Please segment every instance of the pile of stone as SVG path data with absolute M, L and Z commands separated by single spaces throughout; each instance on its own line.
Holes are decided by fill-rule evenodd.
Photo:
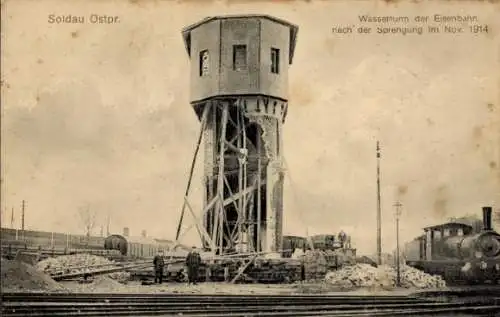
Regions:
M 1 288 L 3 292 L 31 292 L 29 291 L 38 292 L 68 292 L 65 288 L 59 284 L 46 274 L 40 272 L 30 265 L 21 261 L 15 260 L 9 260 L 2 258 L 1 261 Z
M 396 286 L 397 278 L 397 273 L 394 268 L 386 265 L 380 266 L 378 268 L 368 264 L 358 264 L 345 267 L 337 271 L 332 271 L 327 273 L 325 279 L 328 283 L 344 287 L 383 287 L 391 288 Z M 401 287 L 410 288 L 419 288 L 423 289 L 434 288 L 441 288 L 446 286 L 445 281 L 439 276 L 435 276 L 427 274 L 421 271 L 405 265 L 401 265 Z
M 37 263 L 36 268 L 40 271 L 53 276 L 56 275 L 78 273 L 84 273 L 107 269 L 119 268 L 120 266 L 116 263 L 104 257 L 88 254 L 75 254 L 71 255 L 65 255 L 46 259 Z M 121 271 L 108 274 L 109 277 L 121 281 L 125 281 L 129 279 L 130 275 L 128 272 Z

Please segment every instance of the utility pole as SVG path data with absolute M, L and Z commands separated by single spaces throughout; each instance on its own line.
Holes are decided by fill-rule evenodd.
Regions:
M 381 157 L 379 141 L 377 141 L 376 147 L 377 169 L 377 255 L 378 265 L 382 264 L 381 252 L 382 254 L 381 245 L 381 204 L 380 181 L 380 163 Z
M 14 207 L 12 207 L 11 214 L 11 229 L 15 228 L 14 227 Z
M 395 212 L 396 220 L 396 238 L 397 242 L 396 251 L 396 256 L 397 276 L 397 286 L 401 286 L 400 273 L 400 260 L 399 239 L 399 219 L 401 215 L 401 207 L 403 206 L 399 201 L 394 204 L 394 207 L 396 207 L 396 214 Z
M 107 236 L 109 236 L 110 232 L 110 216 L 108 212 L 107 219 L 107 229 L 106 233 L 107 231 Z
M 21 220 L 22 224 L 21 228 L 22 232 L 22 237 L 24 241 L 25 234 L 24 229 L 25 231 L 25 200 L 22 200 L 22 218 Z

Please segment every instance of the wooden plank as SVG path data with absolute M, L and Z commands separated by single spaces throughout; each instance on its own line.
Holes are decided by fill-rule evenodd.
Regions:
M 231 283 L 235 283 L 236 280 L 243 274 L 250 264 L 254 262 L 254 261 L 257 257 L 257 255 L 255 255 L 240 269 L 239 269 L 238 273 L 233 279 L 231 282 Z

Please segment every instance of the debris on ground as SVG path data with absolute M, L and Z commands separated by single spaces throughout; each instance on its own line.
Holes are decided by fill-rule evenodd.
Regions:
M 1 261 L 1 286 L 3 292 L 25 292 L 32 291 L 55 292 L 59 291 L 63 292 L 67 291 L 65 288 L 55 281 L 49 276 L 39 271 L 34 267 L 21 261 L 15 260 L 9 260 L 2 258 Z
M 46 259 L 37 263 L 36 268 L 41 271 L 50 275 L 80 273 L 89 272 L 93 270 L 119 268 L 118 264 L 104 257 L 83 253 L 81 254 L 65 255 Z M 127 282 L 130 278 L 130 273 L 123 271 L 117 272 L 106 274 L 111 278 L 121 282 Z
M 166 283 L 158 284 L 151 281 L 132 281 L 124 285 L 103 275 L 95 277 L 93 283 L 86 284 L 75 281 L 63 281 L 62 284 L 73 292 L 78 293 L 139 293 L 144 294 L 149 293 L 188 294 L 236 294 L 240 295 L 251 294 L 267 294 L 271 295 L 290 294 L 295 290 L 289 285 L 283 284 L 270 285 L 272 284 L 230 284 L 223 282 L 212 282 L 193 284 L 189 285 L 186 283 Z
M 98 292 L 105 292 L 107 293 L 122 292 L 126 289 L 124 285 L 117 281 L 105 275 L 96 276 L 87 281 L 88 282 L 78 281 L 77 283 L 73 282 L 62 282 L 75 292 L 91 292 L 89 293 Z
M 115 280 L 123 284 L 125 284 L 131 279 L 131 275 L 130 272 L 124 271 L 118 271 L 120 272 L 115 272 L 107 274 L 107 276 L 114 280 Z
M 343 287 L 375 287 L 390 288 L 396 286 L 397 276 L 396 270 L 392 266 L 382 265 L 377 268 L 367 264 L 358 264 L 345 267 L 337 271 L 332 271 L 326 274 L 325 280 L 329 283 Z M 421 289 L 446 287 L 446 284 L 442 277 L 435 275 L 431 275 L 406 265 L 402 265 L 400 278 L 402 287 L 407 288 L 419 288 Z

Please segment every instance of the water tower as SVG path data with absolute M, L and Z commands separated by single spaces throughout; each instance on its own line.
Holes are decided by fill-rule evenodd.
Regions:
M 186 49 L 190 59 L 190 102 L 201 123 L 201 132 L 196 153 L 201 144 L 204 154 L 204 207 L 201 214 L 197 213 L 199 224 L 198 229 L 205 248 L 219 254 L 252 251 L 271 253 L 282 249 L 283 189 L 284 172 L 282 158 L 283 150 L 282 131 L 288 108 L 288 68 L 293 59 L 298 27 L 283 20 L 265 15 L 241 15 L 237 16 L 219 16 L 207 18 L 184 29 L 182 33 Z

